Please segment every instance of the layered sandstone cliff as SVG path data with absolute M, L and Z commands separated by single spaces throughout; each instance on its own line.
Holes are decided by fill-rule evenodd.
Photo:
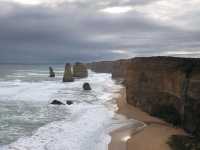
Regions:
M 134 105 L 143 109 L 143 110 L 152 114 L 163 111 L 161 109 L 167 106 L 175 108 L 180 115 L 180 117 L 183 127 L 187 130 L 194 133 L 198 130 L 200 123 L 198 117 L 197 117 L 200 113 L 196 107 L 200 106 L 200 59 L 173 58 L 169 57 L 154 57 L 150 58 L 138 58 L 132 59 L 130 64 L 128 66 L 128 71 L 126 77 L 127 99 L 128 103 Z
M 105 62 L 94 63 L 91 69 L 95 68 L 95 70 L 93 71 L 102 72 L 100 71 L 112 73 L 113 78 L 122 77 L 125 79 L 125 83 L 127 94 L 127 102 L 132 105 L 139 107 L 145 111 L 153 115 L 157 114 L 158 116 L 165 111 L 170 114 L 164 114 L 165 120 L 167 116 L 167 120 L 174 119 L 173 117 L 177 115 L 175 119 L 176 123 L 180 122 L 183 127 L 188 131 L 192 133 L 200 133 L 200 67 L 200 59 L 183 58 L 165 57 L 150 57 L 148 58 L 136 58 L 128 60 L 123 60 L 112 62 L 105 64 Z
M 112 78 L 122 78 L 126 79 L 126 76 L 128 71 L 128 67 L 131 61 L 132 60 L 128 60 L 128 59 L 126 60 L 118 60 L 113 63 L 112 69 L 111 74 L 112 72 Z
M 124 80 L 127 73 L 127 69 L 128 65 L 126 65 L 132 61 L 130 60 L 120 59 L 122 60 L 111 61 L 107 61 L 95 62 L 87 64 L 88 68 L 95 72 L 100 73 L 111 73 L 113 78 L 124 78 Z
M 88 63 L 87 66 L 87 67 L 93 71 L 97 72 L 98 73 L 111 73 L 113 68 L 114 62 L 115 61 L 101 61 L 99 62 Z

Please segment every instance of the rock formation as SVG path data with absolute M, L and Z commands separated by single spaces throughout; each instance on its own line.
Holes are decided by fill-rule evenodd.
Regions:
M 73 103 L 73 101 L 67 100 L 66 103 L 68 105 L 72 105 Z
M 53 105 L 65 105 L 63 103 L 57 100 L 54 100 L 50 103 Z
M 91 90 L 91 87 L 89 83 L 84 83 L 83 85 L 83 89 L 86 90 Z
M 127 69 L 128 65 L 130 62 L 130 60 L 119 60 L 115 61 L 115 62 L 112 66 L 112 71 L 111 69 L 112 77 L 112 78 L 116 78 L 114 79 L 121 78 L 125 78 L 128 70 Z
M 111 62 L 104 62 L 92 63 L 88 65 L 91 69 L 97 72 L 103 72 L 112 73 L 113 78 L 123 77 L 125 81 L 126 92 L 127 98 L 127 102 L 132 105 L 139 107 L 145 111 L 153 115 L 159 115 L 164 112 L 167 113 L 174 113 L 172 114 L 164 114 L 164 116 L 159 116 L 164 118 L 167 121 L 175 121 L 180 118 L 181 126 L 188 131 L 194 134 L 200 134 L 200 68 L 200 59 L 190 58 L 161 57 L 150 57 L 144 58 L 140 58 L 135 58 L 127 60 L 123 60 Z M 178 118 L 174 120 L 174 118 Z
M 110 61 L 100 61 L 102 62 L 98 62 L 88 63 L 87 66 L 88 68 L 95 72 L 100 73 L 111 73 L 113 68 L 114 62 Z
M 88 76 L 88 71 L 86 65 L 81 63 L 77 63 L 73 65 L 73 76 L 79 78 L 83 78 Z
M 49 77 L 55 77 L 55 74 L 52 67 L 49 67 Z
M 153 57 L 149 58 L 138 58 L 132 59 L 128 65 L 126 78 L 127 98 L 128 103 L 141 108 L 145 111 L 151 114 L 155 114 L 165 107 L 170 106 L 171 108 L 175 108 L 180 115 L 182 122 L 182 126 L 188 131 L 192 133 L 199 131 L 200 121 L 196 115 L 200 114 L 200 112 L 197 108 L 200 104 L 200 59 L 193 59 L 165 57 Z
M 72 73 L 71 66 L 68 62 L 65 66 L 64 77 L 63 78 L 63 82 L 70 82 L 74 81 Z
M 129 65 L 127 65 L 130 61 L 131 60 L 120 59 L 122 60 L 112 61 L 107 61 L 97 62 L 89 63 L 87 64 L 88 68 L 95 72 L 100 73 L 110 73 L 112 74 L 112 78 L 125 78 L 125 76 L 127 72 L 127 66 Z

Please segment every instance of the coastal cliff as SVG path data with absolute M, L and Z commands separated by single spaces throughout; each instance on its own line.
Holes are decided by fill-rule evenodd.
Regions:
M 113 61 L 101 61 L 99 62 L 88 63 L 87 66 L 87 67 L 93 71 L 99 73 L 111 73 L 113 69 L 113 66 L 115 62 Z
M 127 100 L 128 103 L 137 107 L 138 107 L 152 115 L 160 117 L 173 124 L 182 126 L 185 130 L 191 133 L 196 134 L 200 134 L 200 92 L 200 59 L 186 58 L 164 57 L 140 57 L 127 60 L 120 60 L 111 62 L 99 62 L 88 64 L 89 68 L 97 72 L 101 72 L 112 73 L 112 78 L 123 78 L 125 81 Z
M 198 114 L 199 116 L 200 112 L 197 107 L 200 106 L 200 59 L 175 58 L 171 57 L 153 57 L 149 58 L 138 58 L 132 59 L 128 66 L 128 71 L 126 75 L 127 101 L 128 103 L 141 108 L 145 111 L 153 115 L 157 115 L 159 116 L 166 111 L 168 116 L 160 116 L 165 118 L 166 120 L 176 124 L 181 124 L 182 127 L 191 133 L 195 133 L 199 132 L 199 126 L 200 124 Z
M 127 73 L 128 69 L 127 71 L 128 64 L 132 61 L 128 59 L 127 60 L 123 59 L 119 60 L 113 61 L 104 61 L 89 63 L 87 64 L 88 68 L 95 72 L 100 73 L 110 73 L 112 74 L 112 78 L 125 78 L 123 79 L 127 78 L 125 77 Z

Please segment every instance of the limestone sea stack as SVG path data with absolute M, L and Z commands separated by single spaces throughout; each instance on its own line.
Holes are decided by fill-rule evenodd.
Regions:
M 87 67 L 85 64 L 81 63 L 78 63 L 77 61 L 77 63 L 73 65 L 73 76 L 79 78 L 83 78 L 88 76 L 88 72 Z
M 52 67 L 50 65 L 49 70 L 49 77 L 55 77 L 55 74 Z
M 65 66 L 64 77 L 63 78 L 63 82 L 73 82 L 74 81 L 73 77 L 70 63 L 67 63 Z

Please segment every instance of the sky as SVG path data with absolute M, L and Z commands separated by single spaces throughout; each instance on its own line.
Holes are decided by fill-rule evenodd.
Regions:
M 200 0 L 0 0 L 0 63 L 59 63 L 77 61 L 87 61 L 110 60 L 142 56 L 173 56 L 196 57 L 200 57 Z

